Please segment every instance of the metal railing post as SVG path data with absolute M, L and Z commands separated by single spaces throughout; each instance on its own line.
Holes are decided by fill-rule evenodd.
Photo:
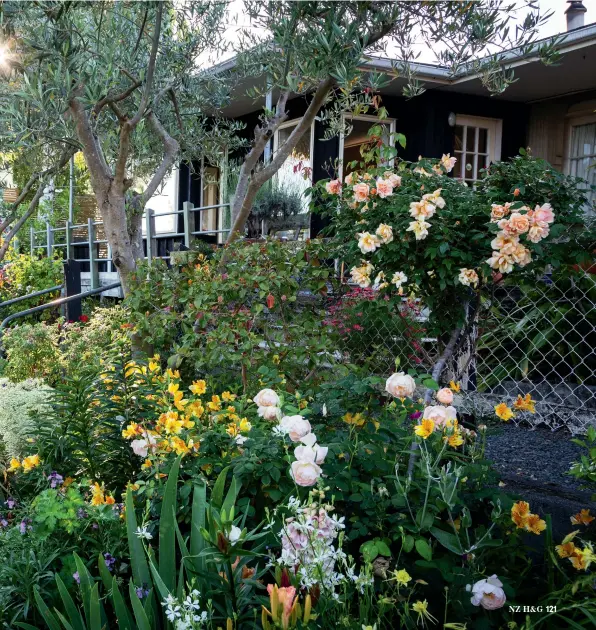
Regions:
M 194 214 L 192 211 L 194 205 L 190 202 L 187 201 L 183 203 L 183 211 L 184 233 L 184 242 L 185 246 L 190 248 L 191 241 L 194 230 Z
M 46 235 L 47 240 L 46 249 L 48 258 L 52 258 L 53 252 L 53 234 L 51 226 L 49 222 L 50 221 L 46 221 Z
M 88 236 L 89 258 L 90 269 L 91 289 L 95 289 L 99 287 L 99 275 L 97 259 L 95 251 L 95 225 L 92 218 L 88 218 Z
M 66 260 L 74 259 L 72 241 L 72 224 L 70 220 L 65 221 L 65 231 L 66 253 Z
M 33 257 L 35 249 L 35 231 L 33 226 L 31 226 L 30 229 L 30 253 L 31 257 Z
M 147 208 L 145 216 L 146 228 L 146 237 L 147 259 L 150 265 L 153 258 L 157 256 L 157 242 L 155 236 L 155 213 L 153 209 Z

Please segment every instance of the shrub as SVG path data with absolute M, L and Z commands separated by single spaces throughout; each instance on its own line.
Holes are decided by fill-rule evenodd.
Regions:
M 4 444 L 7 457 L 16 457 L 22 454 L 26 448 L 25 441 L 26 436 L 31 432 L 33 424 L 30 414 L 37 414 L 45 412 L 48 408 L 52 390 L 40 380 L 34 379 L 28 379 L 15 384 L 3 378 L 0 382 L 0 442 Z

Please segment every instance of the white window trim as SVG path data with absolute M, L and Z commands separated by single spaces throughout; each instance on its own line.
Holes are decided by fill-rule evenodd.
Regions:
M 345 126 L 346 120 L 347 118 L 351 121 L 356 120 L 375 122 L 379 124 L 389 124 L 390 138 L 390 142 L 392 145 L 396 130 L 396 118 L 387 118 L 381 119 L 377 116 L 371 115 L 352 115 L 348 113 L 342 113 L 342 126 Z M 344 152 L 345 134 L 342 132 L 339 137 L 339 177 L 340 181 L 343 181 L 343 162 Z M 394 163 L 393 157 L 388 163 L 388 167 L 393 167 Z
M 487 152 L 489 158 L 489 162 L 495 162 L 501 160 L 502 130 L 503 119 L 462 115 L 456 114 L 456 125 L 461 126 L 476 127 L 488 130 L 487 139 L 488 143 Z M 462 169 L 464 175 L 460 180 L 465 181 L 465 175 Z M 461 164 L 463 169 L 466 164 Z M 466 153 L 464 144 L 464 154 Z
M 274 134 L 273 145 L 273 150 L 271 155 L 271 159 L 274 159 L 276 153 L 279 149 L 279 133 L 280 131 L 289 127 L 295 126 L 300 122 L 301 118 L 296 118 L 283 123 L 277 128 Z M 311 167 L 310 180 L 312 185 L 312 181 L 314 166 L 314 149 L 315 127 L 315 123 L 318 118 L 315 118 L 311 124 L 310 143 L 310 155 Z
M 565 128 L 565 141 L 564 170 L 564 174 L 571 175 L 571 153 L 572 135 L 573 127 L 596 123 L 596 114 L 571 117 L 567 120 Z

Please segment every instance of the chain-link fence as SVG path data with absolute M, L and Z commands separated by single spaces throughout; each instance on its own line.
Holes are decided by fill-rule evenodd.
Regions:
M 494 417 L 494 406 L 502 401 L 511 406 L 518 396 L 529 394 L 536 403 L 536 413 L 518 412 L 511 421 L 546 425 L 553 430 L 565 427 L 573 433 L 583 433 L 590 424 L 596 425 L 596 266 L 576 265 L 546 274 L 539 280 L 516 285 L 497 283 L 484 291 L 468 343 L 446 367 L 440 381 L 446 384 L 452 378 L 461 384 L 462 390 L 458 402 L 462 411 L 473 413 L 477 417 Z M 343 359 L 367 367 L 374 373 L 388 374 L 395 370 L 395 359 L 399 359 L 400 369 L 415 368 L 429 373 L 445 345 L 427 333 L 428 313 L 419 301 L 405 299 L 398 313 L 383 304 L 373 290 L 351 287 L 343 296 L 329 307 L 328 323 L 341 334 Z

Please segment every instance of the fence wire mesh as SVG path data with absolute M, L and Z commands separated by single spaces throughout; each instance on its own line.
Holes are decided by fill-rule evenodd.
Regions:
M 461 383 L 461 391 L 456 400 L 462 412 L 472 413 L 477 418 L 494 418 L 494 406 L 502 401 L 511 406 L 518 396 L 529 394 L 536 401 L 535 413 L 517 412 L 511 422 L 546 426 L 553 430 L 565 428 L 574 434 L 584 433 L 589 425 L 596 425 L 596 264 L 567 266 L 546 274 L 537 280 L 520 284 L 498 283 L 483 291 L 473 334 L 465 350 L 449 363 L 440 380 L 445 384 L 452 378 Z M 367 367 L 372 373 L 389 374 L 395 370 L 395 359 L 399 357 L 399 369 L 414 369 L 430 372 L 444 345 L 426 332 L 428 313 L 419 302 L 405 299 L 399 313 L 384 310 L 373 290 L 352 287 L 328 307 L 328 323 L 340 333 L 343 360 Z

